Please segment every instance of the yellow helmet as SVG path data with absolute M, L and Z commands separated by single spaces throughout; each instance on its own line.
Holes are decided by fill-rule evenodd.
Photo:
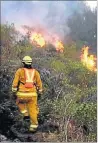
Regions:
M 29 56 L 25 56 L 22 61 L 22 63 L 24 63 L 28 65 L 31 65 L 32 63 L 32 58 Z

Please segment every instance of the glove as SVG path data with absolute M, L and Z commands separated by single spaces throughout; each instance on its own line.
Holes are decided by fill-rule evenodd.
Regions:
M 17 92 L 17 88 L 12 87 L 12 91 L 13 93 Z
M 16 100 L 17 98 L 16 94 L 13 92 L 13 99 Z
M 17 92 L 17 88 L 12 87 L 13 97 L 14 100 L 18 99 L 17 98 L 17 97 L 15 93 Z

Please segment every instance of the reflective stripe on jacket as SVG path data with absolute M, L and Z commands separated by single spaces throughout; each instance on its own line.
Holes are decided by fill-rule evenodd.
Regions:
M 19 98 L 26 97 L 38 96 L 37 95 L 37 93 L 35 92 L 19 92 L 19 90 L 16 94 Z
M 28 88 L 32 88 L 34 85 L 34 79 L 35 73 L 35 69 L 28 69 L 24 68 L 25 74 L 25 87 Z

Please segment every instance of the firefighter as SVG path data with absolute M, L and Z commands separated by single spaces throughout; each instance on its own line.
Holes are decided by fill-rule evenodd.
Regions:
M 39 72 L 35 69 L 32 68 L 32 58 L 28 56 L 25 56 L 22 61 L 23 65 L 23 67 L 18 69 L 15 74 L 12 85 L 12 91 L 16 97 L 16 105 L 18 106 L 21 113 L 24 117 L 24 118 L 26 117 L 30 117 L 30 126 L 29 131 L 36 131 L 36 130 L 38 126 L 38 122 L 37 117 L 38 117 L 39 109 L 37 103 L 38 94 L 40 97 L 42 94 L 43 89 L 42 88 L 42 83 Z

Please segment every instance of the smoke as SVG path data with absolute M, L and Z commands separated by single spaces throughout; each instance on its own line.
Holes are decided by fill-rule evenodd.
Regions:
M 40 28 L 48 30 L 49 33 L 57 34 L 58 35 L 63 39 L 65 35 L 67 35 L 70 31 L 69 27 L 67 25 L 67 21 L 68 17 L 72 14 L 74 10 L 78 10 L 79 12 L 79 2 L 75 1 L 2 1 L 1 6 L 1 19 L 2 23 L 8 21 L 8 23 L 14 23 L 16 27 L 20 32 L 24 33 L 23 25 L 26 25 L 30 27 L 37 28 L 37 29 Z

